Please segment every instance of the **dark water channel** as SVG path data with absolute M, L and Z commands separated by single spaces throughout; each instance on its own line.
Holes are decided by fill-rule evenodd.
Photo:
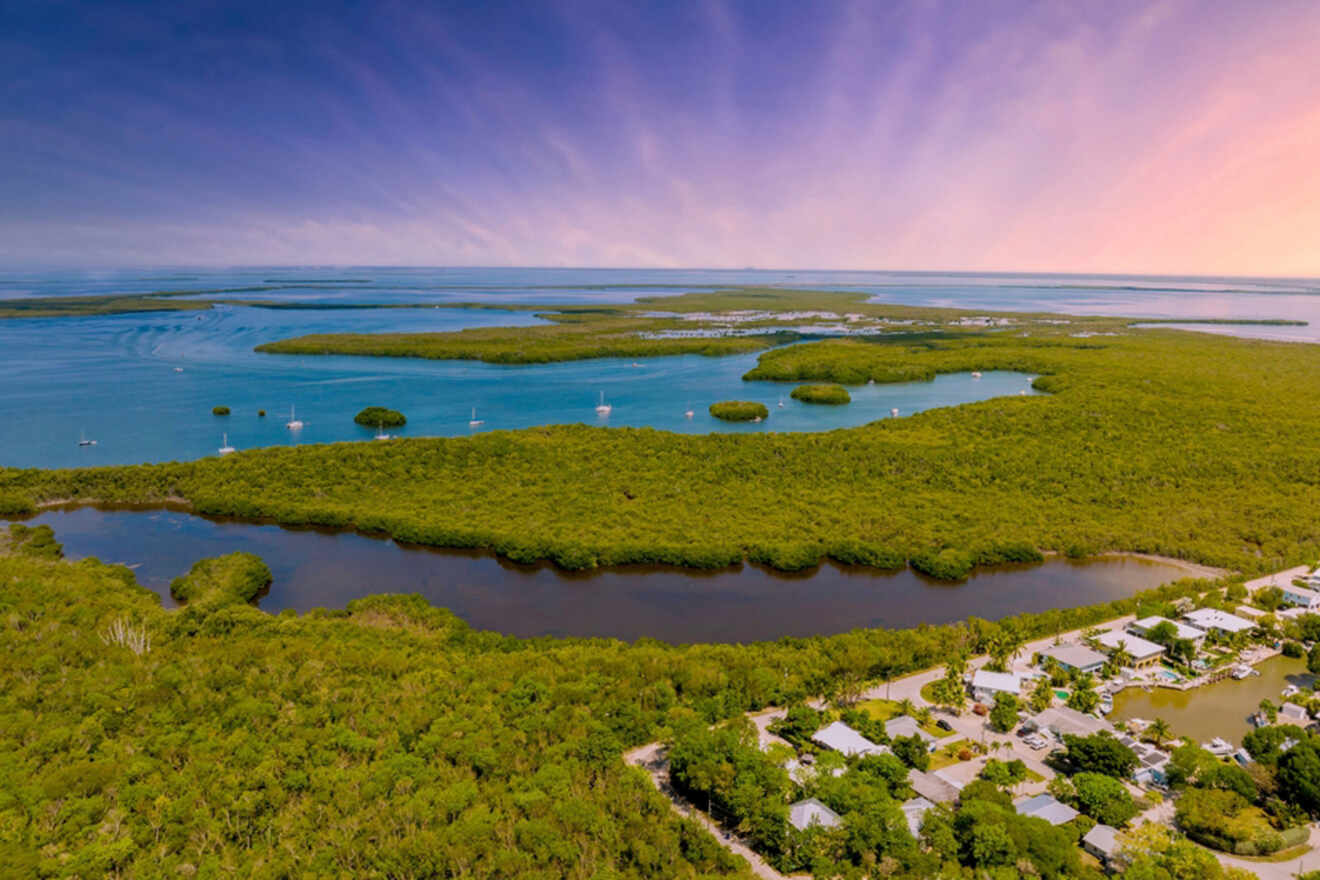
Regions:
M 607 636 L 630 640 L 646 636 L 670 642 L 739 642 L 836 633 L 859 627 L 907 627 L 922 623 L 944 623 L 976 616 L 990 619 L 1056 607 L 1084 605 L 1121 598 L 1189 574 L 1181 566 L 1138 558 L 1110 557 L 1084 562 L 1053 558 L 1041 564 L 982 570 L 961 585 L 936 582 L 908 570 L 892 573 L 826 564 L 811 572 L 786 574 L 749 565 L 709 572 L 638 566 L 583 573 L 564 572 L 550 565 L 521 566 L 484 553 L 433 550 L 355 534 L 214 520 L 176 511 L 81 509 L 48 511 L 26 522 L 52 525 L 69 558 L 95 557 L 132 566 L 140 583 L 158 592 L 169 607 L 168 583 L 198 559 L 243 549 L 261 555 L 272 571 L 275 583 L 259 603 L 264 610 L 340 608 L 356 597 L 385 592 L 419 593 L 438 606 L 449 608 L 475 627 L 522 636 L 547 635 Z

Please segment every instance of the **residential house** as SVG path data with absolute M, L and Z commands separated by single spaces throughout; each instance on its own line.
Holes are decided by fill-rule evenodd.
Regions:
M 1133 660 L 1127 665 L 1135 669 L 1144 669 L 1158 664 L 1165 650 L 1163 646 L 1132 634 L 1116 630 L 1110 630 L 1101 634 L 1097 641 L 1105 653 L 1111 654 L 1122 646 Z
M 936 772 L 925 772 L 914 768 L 909 771 L 907 778 L 908 785 L 917 795 L 935 803 L 955 803 L 959 798 L 961 788 Z
M 842 821 L 836 812 L 814 797 L 793 803 L 789 808 L 789 822 L 793 827 L 803 831 L 814 825 L 825 828 L 837 827 Z
M 1171 757 L 1153 745 L 1136 739 L 1126 734 L 1117 737 L 1118 741 L 1133 751 L 1139 762 L 1132 774 L 1133 780 L 1139 784 L 1148 785 L 1164 785 L 1167 780 L 1166 771 Z
M 932 802 L 924 797 L 918 796 L 904 802 L 901 806 L 911 833 L 916 838 L 919 834 L 922 822 L 927 812 L 935 806 Z
M 971 693 L 974 700 L 981 703 L 992 704 L 999 693 L 1007 693 L 1017 697 L 1021 697 L 1023 686 L 1023 679 L 1016 674 L 995 672 L 983 668 L 976 670 L 971 679 Z
M 885 722 L 885 731 L 890 740 L 901 738 L 907 738 L 915 735 L 925 742 L 929 751 L 935 748 L 936 738 L 921 728 L 919 722 L 913 717 L 905 715 L 892 718 Z
M 1080 814 L 1073 808 L 1059 801 L 1050 794 L 1041 794 L 1034 796 L 1020 799 L 1014 803 L 1015 811 L 1021 815 L 1044 819 L 1052 825 L 1060 825 L 1077 818 Z
M 1285 604 L 1302 608 L 1313 612 L 1320 608 L 1320 591 L 1296 586 L 1290 584 L 1281 588 L 1282 592 L 1282 599 Z
M 1097 859 L 1107 868 L 1117 867 L 1115 861 L 1120 849 L 1117 829 L 1104 824 L 1097 824 L 1082 839 L 1083 848 Z
M 1105 720 L 1079 712 L 1065 706 L 1048 708 L 1029 719 L 1025 724 L 1031 729 L 1050 733 L 1060 740 L 1065 735 L 1087 736 L 1104 731 L 1112 732 L 1112 726 Z
M 1304 727 L 1310 722 L 1310 716 L 1305 708 L 1297 704 L 1290 702 L 1284 702 L 1278 709 L 1279 724 L 1293 724 Z
M 1052 646 L 1040 652 L 1041 656 L 1053 658 L 1061 666 L 1067 670 L 1076 670 L 1080 672 L 1093 674 L 1098 673 L 1105 663 L 1107 658 L 1102 654 L 1084 645 L 1068 643 L 1062 645 Z
M 1320 566 L 1312 571 L 1303 579 L 1308 587 L 1316 590 L 1320 590 Z
M 1134 621 L 1128 625 L 1127 631 L 1135 635 L 1143 637 L 1147 636 L 1150 630 L 1163 623 L 1172 624 L 1175 630 L 1177 639 L 1191 641 L 1198 649 L 1206 636 L 1205 630 L 1159 616 L 1151 616 Z
M 813 734 L 812 740 L 819 745 L 839 752 L 847 757 L 857 757 L 892 753 L 888 747 L 874 743 L 843 722 L 835 721 Z
M 1194 627 L 1208 632 L 1213 631 L 1223 635 L 1230 635 L 1249 631 L 1255 627 L 1254 622 L 1215 608 L 1199 608 L 1191 611 L 1183 615 L 1183 620 Z

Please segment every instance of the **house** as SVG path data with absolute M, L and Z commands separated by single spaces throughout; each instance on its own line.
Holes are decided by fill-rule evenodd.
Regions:
M 1064 706 L 1048 708 L 1029 719 L 1025 724 L 1032 729 L 1043 732 L 1047 731 L 1061 740 L 1064 735 L 1087 736 L 1104 731 L 1112 731 L 1112 727 L 1107 721 L 1085 714 Z
M 1204 630 L 1159 616 L 1151 616 L 1134 621 L 1128 625 L 1127 631 L 1135 635 L 1143 637 L 1147 636 L 1150 630 L 1163 623 L 1169 623 L 1174 627 L 1177 639 L 1191 641 L 1195 647 L 1199 648 L 1206 635 Z
M 1315 611 L 1320 608 L 1320 592 L 1311 589 L 1289 585 L 1282 587 L 1282 601 L 1286 604 L 1303 608 L 1309 611 Z
M 839 752 L 847 757 L 858 757 L 870 755 L 893 754 L 888 747 L 874 743 L 843 722 L 836 721 L 814 733 L 811 739 L 819 745 Z
M 1305 726 L 1310 720 L 1309 714 L 1305 708 L 1292 702 L 1285 702 L 1278 708 L 1278 717 L 1280 723 L 1296 724 L 1300 726 Z
M 1265 611 L 1245 605 L 1237 607 L 1234 612 L 1238 616 L 1255 621 L 1259 620 L 1267 615 Z M 1292 611 L 1301 609 L 1287 609 Z
M 1320 567 L 1318 567 L 1312 571 L 1303 579 L 1308 587 L 1316 590 L 1320 590 Z
M 1116 630 L 1110 630 L 1101 634 L 1097 640 L 1104 652 L 1110 655 L 1122 646 L 1133 660 L 1127 665 L 1135 669 L 1149 668 L 1159 662 L 1165 650 L 1163 646 L 1132 634 Z
M 1183 615 L 1183 620 L 1199 629 L 1218 632 L 1223 635 L 1231 635 L 1251 630 L 1256 626 L 1254 622 L 1214 608 L 1200 608 L 1189 612 Z
M 1123 734 L 1117 737 L 1118 741 L 1132 750 L 1138 759 L 1138 763 L 1132 774 L 1133 781 L 1145 785 L 1164 785 L 1166 781 L 1166 772 L 1171 756 L 1149 743 L 1138 740 L 1127 734 Z
M 1117 829 L 1103 824 L 1096 824 L 1082 839 L 1083 848 L 1107 867 L 1112 867 L 1120 848 Z
M 1104 665 L 1107 658 L 1102 654 L 1083 645 L 1069 643 L 1050 647 L 1040 652 L 1042 657 L 1050 657 L 1066 670 L 1076 670 L 1080 672 L 1093 674 L 1099 672 Z
M 793 827 L 803 831 L 814 825 L 824 828 L 830 828 L 838 826 L 841 821 L 839 816 L 825 804 L 813 797 L 792 804 L 789 808 L 789 822 Z
M 932 802 L 924 797 L 918 796 L 904 802 L 901 806 L 911 833 L 916 838 L 919 834 L 922 822 L 927 812 L 935 806 Z
M 898 738 L 906 738 L 916 735 L 926 743 L 929 749 L 934 750 L 936 738 L 921 728 L 919 722 L 913 717 L 906 715 L 902 715 L 890 719 L 885 722 L 885 732 L 891 740 Z
M 974 700 L 981 703 L 992 704 L 999 693 L 1007 693 L 1016 697 L 1021 695 L 1023 682 L 1020 676 L 1010 673 L 1001 673 L 979 668 L 973 675 L 971 681 L 971 693 Z
M 1077 818 L 1080 814 L 1073 808 L 1059 801 L 1050 794 L 1041 794 L 1031 797 L 1024 798 L 1014 802 L 1014 808 L 1020 815 L 1044 819 L 1052 825 L 1060 825 Z
M 912 768 L 908 773 L 907 780 L 908 784 L 917 795 L 935 803 L 953 803 L 957 801 L 960 795 L 959 787 L 937 773 L 929 773 Z

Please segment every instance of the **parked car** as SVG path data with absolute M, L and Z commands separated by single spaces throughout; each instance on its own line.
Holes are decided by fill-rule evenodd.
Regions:
M 953 729 L 952 725 L 948 721 L 944 719 L 937 719 L 935 723 L 937 727 L 943 730 L 948 731 L 952 731 Z

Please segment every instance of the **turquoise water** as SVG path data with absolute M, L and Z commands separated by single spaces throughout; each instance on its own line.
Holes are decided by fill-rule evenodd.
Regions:
M 205 312 L 0 321 L 0 466 L 61 467 L 193 459 L 215 453 L 224 441 L 240 449 L 276 444 L 368 439 L 373 432 L 352 424 L 352 414 L 366 405 L 386 405 L 408 414 L 407 436 L 465 434 L 474 408 L 483 430 L 575 422 L 684 431 L 826 431 L 927 409 L 1031 391 L 1024 374 L 946 375 L 932 382 L 855 388 L 853 404 L 839 408 L 802 405 L 787 396 L 792 387 L 741 381 L 757 356 L 655 358 L 632 362 L 606 360 L 526 367 L 398 359 L 265 355 L 251 351 L 259 343 L 307 333 L 452 330 L 464 327 L 533 324 L 534 314 L 483 309 L 334 309 L 282 310 L 225 305 Z M 186 290 L 203 295 L 344 306 L 355 303 L 609 303 L 738 283 L 857 290 L 888 301 L 913 304 L 1157 317 L 1280 318 L 1314 320 L 1308 327 L 1215 327 L 1217 331 L 1305 340 L 1320 336 L 1320 283 L 1303 280 L 979 275 L 921 273 L 500 269 L 309 268 L 173 269 L 0 273 L 0 298 Z M 728 398 L 760 400 L 772 409 L 762 424 L 727 424 L 708 417 L 709 403 Z M 613 408 L 608 419 L 598 419 L 594 409 L 602 391 Z M 306 426 L 295 435 L 283 427 L 292 408 Z M 227 419 L 210 415 L 216 404 L 232 408 Z M 98 443 L 80 448 L 82 436 Z

